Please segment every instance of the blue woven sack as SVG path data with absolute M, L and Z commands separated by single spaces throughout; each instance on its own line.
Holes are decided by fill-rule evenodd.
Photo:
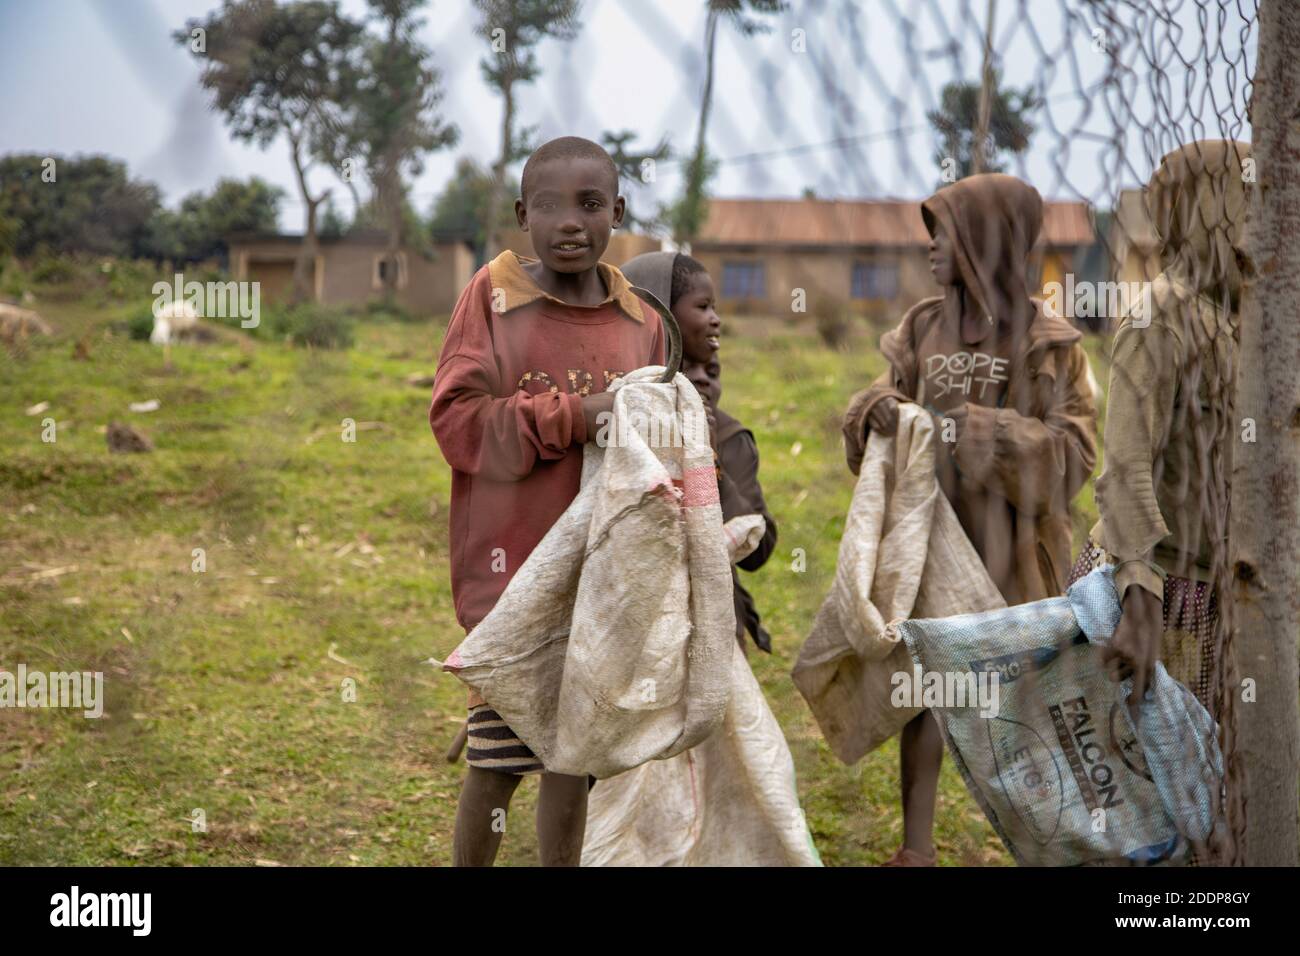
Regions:
M 898 622 L 894 627 L 907 644 L 920 677 L 933 674 L 936 688 L 944 678 L 996 682 L 996 714 L 972 700 L 957 701 L 971 706 L 932 706 L 952 755 L 971 792 L 1018 863 L 1028 865 L 1177 862 L 1185 858 L 1191 841 L 1208 837 L 1224 772 L 1215 723 L 1199 702 L 1158 663 L 1135 723 L 1129 709 L 1132 681 L 1111 682 L 1102 668 L 1100 650 L 1112 636 L 1121 612 L 1111 567 L 1104 567 L 1075 583 L 1064 596 L 996 611 L 937 619 Z

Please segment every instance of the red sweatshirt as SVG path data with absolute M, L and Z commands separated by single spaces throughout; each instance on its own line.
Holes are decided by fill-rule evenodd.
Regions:
M 544 293 L 522 267 L 517 256 L 508 250 L 479 270 L 460 297 L 450 321 L 439 362 L 429 418 L 442 452 L 453 471 L 450 517 L 451 583 L 458 622 L 468 631 L 488 613 L 516 571 L 578 493 L 586 430 L 580 397 L 604 390 L 613 379 L 636 368 L 663 363 L 664 343 L 660 317 L 634 293 L 621 272 L 603 262 L 597 266 L 608 294 L 600 306 L 586 307 L 567 304 Z

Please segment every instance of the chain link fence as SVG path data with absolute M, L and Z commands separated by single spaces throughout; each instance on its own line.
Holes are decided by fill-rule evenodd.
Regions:
M 628 150 L 670 148 L 623 185 L 633 212 L 657 238 L 672 233 L 672 209 L 697 174 L 715 212 L 749 197 L 789 200 L 756 219 L 773 251 L 763 253 L 752 232 L 728 247 L 716 220 L 705 217 L 699 231 L 674 237 L 714 268 L 724 301 L 789 304 L 795 280 L 749 297 L 752 269 L 728 273 L 728 263 L 767 261 L 774 277 L 790 253 L 782 239 L 810 228 L 806 203 L 874 204 L 893 210 L 861 227 L 841 212 L 815 223 L 823 252 L 845 258 L 844 280 L 824 297 L 873 301 L 875 313 L 893 327 L 918 296 L 935 294 L 924 266 L 925 235 L 919 204 L 938 189 L 980 172 L 1006 172 L 1033 186 L 1047 202 L 1045 233 L 1063 232 L 1069 209 L 1081 210 L 1088 235 L 1062 251 L 1041 243 L 1032 250 L 1028 284 L 1069 322 L 1109 337 L 1089 347 L 1107 363 L 1099 369 L 1097 455 L 1097 514 L 1075 523 L 1074 574 L 1121 560 L 1124 581 L 1164 593 L 1152 614 L 1164 664 L 1217 720 L 1226 774 L 1215 836 L 1194 854 L 1198 862 L 1240 863 L 1245 812 L 1237 717 L 1251 679 L 1233 660 L 1229 488 L 1234 448 L 1254 440 L 1253 423 L 1233 414 L 1238 365 L 1242 244 L 1256 171 L 1247 144 L 1260 3 L 1247 0 L 807 0 L 803 2 L 584 0 L 577 39 L 546 43 L 540 76 L 519 94 L 519 126 L 537 128 L 537 137 L 629 132 Z M 449 75 L 485 52 L 472 4 L 435 0 L 434 60 Z M 640 73 L 636 124 L 618 123 L 589 64 L 593 48 L 627 48 L 621 67 Z M 871 249 L 907 246 L 922 266 L 890 273 L 870 267 Z M 422 179 L 407 195 L 422 214 L 438 196 Z M 458 116 L 453 95 L 445 111 L 450 119 L 496 127 L 498 117 Z M 997 272 L 1000 261 L 971 261 L 975 272 Z M 303 204 L 289 196 L 285 221 L 295 221 Z M 1081 495 L 1074 508 L 1092 509 L 1091 495 Z
M 1117 332 L 1105 407 L 1107 462 L 1098 461 L 1100 525 L 1078 548 L 1077 573 L 1118 559 L 1102 545 L 1125 548 L 1128 573 L 1163 592 L 1161 659 L 1219 721 L 1228 796 L 1212 846 L 1197 848 L 1197 861 L 1238 862 L 1243 819 L 1242 770 L 1235 743 L 1240 676 L 1232 663 L 1228 484 L 1234 443 L 1253 440 L 1248 425 L 1234 419 L 1240 240 L 1254 168 L 1248 151 L 1219 145 L 1250 141 L 1249 102 L 1259 5 L 1225 0 L 1162 0 L 1158 2 L 983 0 L 860 3 L 811 0 L 771 13 L 742 4 L 714 4 L 716 37 L 655 4 L 626 4 L 620 10 L 678 71 L 655 79 L 653 93 L 666 104 L 664 127 L 678 130 L 668 175 L 632 186 L 633 202 L 664 202 L 681 190 L 692 155 L 681 117 L 698 117 L 700 90 L 715 71 L 705 146 L 715 169 L 708 191 L 715 197 L 804 195 L 807 199 L 920 201 L 938 188 L 978 171 L 1005 171 L 1029 183 L 1050 203 L 1084 203 L 1095 241 L 1052 270 L 1039 248 L 1030 280 L 1060 313 L 1084 328 Z M 574 51 L 553 80 L 554 101 L 592 126 Z M 800 228 L 797 211 L 784 210 L 767 219 L 774 242 Z M 846 234 L 826 241 L 866 245 L 886 238 Z M 707 225 L 695 247 L 712 248 Z M 912 302 L 891 305 L 894 322 Z

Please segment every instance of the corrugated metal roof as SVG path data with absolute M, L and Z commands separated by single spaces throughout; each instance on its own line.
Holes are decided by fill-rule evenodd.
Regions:
M 697 240 L 697 245 L 911 246 L 928 244 L 930 238 L 922 220 L 919 202 L 898 200 L 742 199 L 710 199 L 706 224 Z M 1095 239 L 1086 204 L 1081 202 L 1053 201 L 1045 202 L 1042 239 L 1050 246 L 1090 245 Z

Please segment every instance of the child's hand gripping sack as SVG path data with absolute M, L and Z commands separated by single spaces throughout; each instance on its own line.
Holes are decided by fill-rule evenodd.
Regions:
M 1131 678 L 1115 684 L 1105 674 L 1100 652 L 1115 630 L 1120 610 L 1111 569 L 1106 566 L 1075 583 L 1066 595 L 992 612 L 896 624 L 916 663 L 913 680 L 934 691 L 932 705 L 953 757 L 970 790 L 1019 864 L 1068 865 L 1091 863 L 1149 864 L 1183 859 L 1193 842 L 1209 837 L 1224 770 L 1214 722 L 1190 692 L 1157 663 L 1152 685 L 1133 718 Z

